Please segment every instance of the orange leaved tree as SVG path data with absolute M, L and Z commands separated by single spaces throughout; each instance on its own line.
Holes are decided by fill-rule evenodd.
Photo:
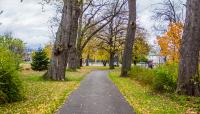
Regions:
M 167 57 L 167 62 L 171 63 L 173 62 L 177 62 L 179 61 L 179 57 L 180 53 L 179 52 L 181 40 L 183 29 L 183 24 L 180 22 L 176 23 L 171 23 L 169 24 L 167 32 L 162 35 L 164 36 L 161 36 L 157 37 L 157 40 L 159 45 L 161 49 L 160 51 L 160 55 L 163 56 Z

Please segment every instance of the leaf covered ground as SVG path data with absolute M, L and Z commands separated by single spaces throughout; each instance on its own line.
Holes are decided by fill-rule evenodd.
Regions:
M 0 114 L 17 114 L 15 113 L 22 114 L 50 114 L 55 113 L 58 108 L 63 104 L 65 100 L 70 94 L 73 91 L 79 86 L 80 82 L 84 77 L 85 75 L 91 71 L 92 70 L 88 68 L 84 68 L 74 72 L 67 72 L 66 75 L 66 81 L 47 81 L 43 80 L 42 76 L 45 72 L 36 72 L 29 69 L 21 71 L 21 78 L 23 82 L 24 88 L 24 94 L 25 98 L 22 101 L 8 104 L 0 105 Z
M 131 78 L 123 78 L 119 77 L 120 73 L 117 69 L 116 71 L 110 73 L 109 76 L 110 78 L 119 89 L 120 91 L 132 107 L 134 107 L 134 109 L 137 113 L 138 114 L 186 114 L 192 114 L 190 113 L 198 114 L 198 112 L 194 112 L 192 108 L 189 107 L 192 107 L 199 108 L 200 102 L 198 105 L 197 101 L 200 101 L 200 99 L 198 98 L 191 98 L 183 96 L 179 96 L 170 94 L 168 95 L 156 93 L 152 92 L 150 88 L 148 86 L 144 85 L 137 81 Z

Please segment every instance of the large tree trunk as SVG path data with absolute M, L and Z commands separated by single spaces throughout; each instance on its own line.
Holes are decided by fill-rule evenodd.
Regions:
M 194 96 L 200 96 L 200 85 L 198 67 L 199 67 L 198 58 L 199 60 L 200 42 L 200 0 L 188 0 L 187 3 L 187 11 L 185 25 L 182 41 L 182 43 L 180 53 L 179 73 L 178 81 L 177 86 L 177 93 L 182 94 L 184 94 Z
M 115 53 L 111 52 L 110 53 L 109 66 L 110 69 L 114 69 L 114 54 Z
M 74 48 L 71 48 L 69 52 L 68 65 L 68 69 L 74 70 L 74 71 L 78 68 L 77 65 L 76 61 L 77 59 L 76 48 L 72 47 Z
M 128 26 L 127 37 L 125 43 L 125 47 L 123 55 L 122 65 L 121 72 L 121 76 L 124 77 L 128 76 L 128 72 L 131 68 L 132 60 L 132 54 L 134 41 L 135 37 L 136 25 L 136 0 L 128 0 L 129 8 L 129 21 Z
M 86 66 L 89 66 L 90 57 L 88 53 L 86 61 Z
M 107 61 L 106 60 L 102 60 L 102 63 L 104 67 L 106 67 Z
M 49 68 L 45 76 L 45 78 L 51 79 L 54 80 L 64 80 L 65 78 L 65 73 L 67 62 L 68 56 L 68 52 L 69 50 L 72 46 L 70 42 L 73 40 L 72 34 L 74 29 L 73 28 L 73 8 L 74 10 L 73 5 L 74 5 L 72 0 L 64 0 L 64 4 L 62 17 L 60 25 L 56 35 L 56 40 L 53 48 L 52 57 Z
M 70 48 L 68 62 L 68 68 L 74 70 L 78 69 L 77 68 L 76 60 L 77 60 L 76 42 L 77 38 L 78 28 L 78 23 L 80 22 L 78 22 L 80 14 L 81 14 L 79 6 L 78 0 L 73 0 L 73 7 L 74 5 L 72 15 L 73 18 L 72 21 L 72 31 L 71 35 L 72 39 L 70 41 L 70 46 L 71 46 Z
M 117 61 L 116 66 L 119 67 L 119 56 L 117 55 L 116 57 L 115 55 L 116 63 Z
M 82 54 L 82 50 L 77 49 L 76 52 L 76 64 L 77 68 L 79 68 L 83 66 L 82 63 L 83 65 Z
M 80 2 L 80 12 L 81 12 L 79 17 L 78 24 L 78 33 L 77 37 L 76 50 L 76 57 L 77 55 L 76 62 L 76 67 L 78 68 L 82 67 L 82 50 L 79 48 L 81 48 L 82 36 L 82 30 L 83 16 L 83 7 L 84 1 L 82 0 Z
M 56 42 L 53 50 L 53 54 L 49 68 L 46 74 L 45 73 L 45 78 L 55 80 L 64 80 L 65 78 L 65 70 L 66 62 L 63 60 L 66 60 L 67 56 L 67 52 L 68 51 L 64 50 L 63 46 L 64 47 L 63 45 L 59 47 L 59 43 L 57 42 Z

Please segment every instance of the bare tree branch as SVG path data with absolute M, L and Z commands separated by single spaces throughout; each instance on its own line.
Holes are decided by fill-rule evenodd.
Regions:
M 113 10 L 113 14 L 111 18 L 105 23 L 90 34 L 85 41 L 81 47 L 82 50 L 92 38 L 94 35 L 95 35 L 108 24 L 112 21 L 115 16 L 119 15 L 121 10 L 123 7 L 127 2 L 127 0 L 123 1 L 123 2 L 118 8 L 119 2 L 119 0 L 118 0 L 115 5 L 114 9 Z

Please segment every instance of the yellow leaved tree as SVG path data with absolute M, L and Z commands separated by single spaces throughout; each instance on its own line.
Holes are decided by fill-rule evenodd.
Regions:
M 181 40 L 183 29 L 183 24 L 180 22 L 176 22 L 178 23 L 171 23 L 169 24 L 167 32 L 162 35 L 164 36 L 161 36 L 157 37 L 157 40 L 159 45 L 161 49 L 160 51 L 160 55 L 163 56 L 167 57 L 167 62 L 170 63 L 174 62 L 178 62 L 179 60 L 180 53 L 179 52 Z
M 99 39 L 94 38 L 94 39 L 91 40 L 86 46 L 83 51 L 82 57 L 84 58 L 82 59 L 87 59 L 88 55 L 90 59 L 97 60 L 108 60 L 109 58 L 109 53 L 102 49 L 98 48 L 99 43 L 100 43 Z
M 51 59 L 52 52 L 53 46 L 53 45 L 50 41 L 49 43 L 45 45 L 44 50 L 46 53 L 48 58 Z

